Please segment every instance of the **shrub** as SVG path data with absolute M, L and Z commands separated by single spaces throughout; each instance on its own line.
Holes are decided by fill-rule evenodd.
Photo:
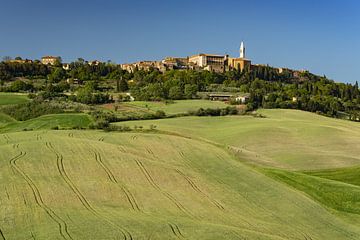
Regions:
M 196 111 L 191 111 L 190 110 L 189 115 L 200 116 L 221 116 L 230 115 L 234 115 L 238 114 L 238 109 L 237 111 L 236 107 L 232 107 L 228 106 L 228 107 L 221 109 L 217 108 L 215 109 L 209 108 L 205 109 L 201 108 Z
M 6 106 L 1 109 L 1 111 L 20 121 L 23 121 L 34 118 L 44 115 L 48 114 L 52 114 L 63 113 L 63 109 L 59 106 L 51 103 L 52 102 L 43 102 L 35 101 L 36 100 L 33 101 L 12 106 Z

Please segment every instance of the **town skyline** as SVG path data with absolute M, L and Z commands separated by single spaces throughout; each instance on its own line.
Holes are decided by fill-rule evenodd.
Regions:
M 356 29 L 360 22 L 360 18 L 357 13 L 360 8 L 360 4 L 356 1 L 313 2 L 306 0 L 300 2 L 274 1 L 267 2 L 257 1 L 251 3 L 229 0 L 220 5 L 213 1 L 198 1 L 194 3 L 186 0 L 180 4 L 157 1 L 105 1 L 100 4 L 96 1 L 77 2 L 70 5 L 65 2 L 60 6 L 40 0 L 30 2 L 19 0 L 3 2 L 0 17 L 3 33 L 0 42 L 0 57 L 7 56 L 38 59 L 46 55 L 61 56 L 66 63 L 81 57 L 88 60 L 97 59 L 103 61 L 111 60 L 117 63 L 129 63 L 144 60 L 159 60 L 169 56 L 188 56 L 198 53 L 225 54 L 236 56 L 240 40 L 246 41 L 248 53 L 254 63 L 268 64 L 275 67 L 288 67 L 294 69 L 306 69 L 317 74 L 326 76 L 336 81 L 353 83 L 358 80 L 357 73 L 357 57 L 360 53 L 360 35 Z M 17 12 L 17 21 L 8 21 L 12 12 Z M 66 11 L 66 16 L 60 14 Z

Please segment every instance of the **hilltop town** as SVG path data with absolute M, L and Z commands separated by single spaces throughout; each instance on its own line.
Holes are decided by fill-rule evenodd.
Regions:
M 251 60 L 246 57 L 246 50 L 244 42 L 241 42 L 239 50 L 239 57 L 232 57 L 228 55 L 201 53 L 186 57 L 166 57 L 160 61 L 152 60 L 147 61 L 147 60 L 138 61 L 133 63 L 123 63 L 119 65 L 122 69 L 132 73 L 137 70 L 142 70 L 147 71 L 156 69 L 161 72 L 165 72 L 171 70 L 193 70 L 200 71 L 204 70 L 213 72 L 222 73 L 227 71 L 236 70 L 240 71 L 249 70 L 252 68 L 267 66 L 264 64 L 252 64 Z M 28 63 L 37 62 L 46 65 L 56 66 L 61 65 L 64 70 L 70 70 L 70 63 L 62 63 L 62 58 L 59 56 L 42 56 L 41 61 L 37 60 L 23 59 L 17 56 L 14 60 L 7 57 L 6 62 L 15 63 Z M 301 72 L 302 73 L 306 72 L 306 70 L 293 70 L 288 68 L 278 67 L 280 68 L 275 68 L 279 74 L 285 72 L 292 77 L 299 77 Z M 91 66 L 96 66 L 102 63 L 102 62 L 98 60 L 87 61 L 83 61 Z
M 162 101 L 188 99 L 196 99 L 221 100 L 233 105 L 242 105 L 241 109 L 248 112 L 259 108 L 284 108 L 299 109 L 318 113 L 333 117 L 343 118 L 356 121 L 360 120 L 359 115 L 360 94 L 357 81 L 354 85 L 334 82 L 323 76 L 319 76 L 304 70 L 295 70 L 287 68 L 277 68 L 262 64 L 253 64 L 251 60 L 247 58 L 245 44 L 241 42 L 239 50 L 239 57 L 232 57 L 228 55 L 206 54 L 202 53 L 186 57 L 168 57 L 159 61 L 141 61 L 133 63 L 118 64 L 96 60 L 90 61 L 80 58 L 70 63 L 63 63 L 61 57 L 55 56 L 45 56 L 38 60 L 5 57 L 4 61 L 0 63 L 0 91 L 9 92 L 29 92 L 33 98 L 48 100 L 58 99 L 86 104 L 105 104 L 117 101 Z M 221 114 L 218 111 L 198 114 Z M 160 114 L 152 117 L 164 116 Z

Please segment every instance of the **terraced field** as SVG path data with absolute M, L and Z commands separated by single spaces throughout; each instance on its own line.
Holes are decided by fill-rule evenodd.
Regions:
M 73 130 L 51 131 L 45 126 L 36 131 L 17 131 L 22 127 L 4 128 L 0 136 L 0 234 L 3 239 L 296 239 L 306 240 L 327 239 L 360 239 L 358 168 L 358 158 L 360 151 L 358 125 L 297 111 L 272 110 L 261 112 L 268 118 L 239 117 L 192 117 L 125 123 L 126 125 L 155 124 L 159 130 L 151 133 L 139 132 L 108 132 L 85 130 Z M 342 140 L 349 145 L 341 145 Z

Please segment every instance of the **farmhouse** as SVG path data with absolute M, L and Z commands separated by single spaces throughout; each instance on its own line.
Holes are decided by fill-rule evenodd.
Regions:
M 230 93 L 209 93 L 208 96 L 210 100 L 215 101 L 229 101 L 233 96 L 234 98 L 234 94 Z

